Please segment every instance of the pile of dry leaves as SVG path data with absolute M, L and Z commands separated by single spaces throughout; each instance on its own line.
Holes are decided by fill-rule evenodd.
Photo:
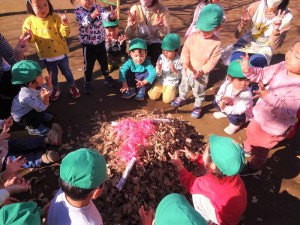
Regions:
M 95 202 L 103 218 L 105 224 L 139 224 L 138 210 L 141 205 L 156 207 L 160 200 L 169 193 L 181 193 L 187 195 L 180 183 L 177 172 L 170 162 L 168 152 L 172 153 L 176 150 L 183 149 L 186 145 L 192 152 L 201 151 L 203 148 L 202 136 L 187 122 L 158 111 L 152 112 L 141 112 L 133 114 L 129 117 L 119 119 L 116 124 L 120 123 L 124 120 L 141 121 L 145 120 L 152 121 L 156 131 L 150 135 L 146 141 L 147 145 L 139 145 L 138 154 L 138 159 L 131 172 L 122 190 L 119 191 L 116 186 L 126 166 L 126 162 L 120 158 L 120 148 L 124 141 L 122 138 L 117 137 L 117 128 L 111 123 L 100 121 L 95 129 L 95 134 L 89 141 L 92 147 L 96 149 L 105 157 L 108 164 L 108 168 L 109 178 L 106 183 L 106 188 L 101 198 Z M 197 170 L 197 166 L 190 162 L 184 157 L 182 157 L 184 164 L 188 170 Z M 93 120 L 99 120 L 98 116 Z

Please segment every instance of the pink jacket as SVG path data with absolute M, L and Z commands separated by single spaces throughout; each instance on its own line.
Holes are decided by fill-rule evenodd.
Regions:
M 285 66 L 285 62 L 282 62 L 268 67 L 262 68 L 251 67 L 246 75 L 251 81 L 258 82 L 262 81 L 266 86 L 270 93 L 264 97 L 259 99 L 253 109 L 254 120 L 258 122 L 263 130 L 269 134 L 278 135 L 282 135 L 286 134 L 293 125 L 297 123 L 297 112 L 300 108 L 300 77 L 292 77 L 288 76 L 288 72 Z

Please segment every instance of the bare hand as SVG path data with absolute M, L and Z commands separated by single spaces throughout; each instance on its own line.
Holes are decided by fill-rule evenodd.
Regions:
M 126 35 L 123 34 L 118 37 L 118 41 L 120 44 L 121 46 L 123 42 L 126 41 L 127 38 Z
M 91 17 L 94 19 L 101 14 L 100 9 L 101 11 L 101 6 L 99 5 L 97 5 L 95 9 L 91 14 Z
M 152 225 L 152 223 L 154 219 L 154 212 L 152 208 L 150 206 L 149 211 L 145 211 L 144 206 L 141 206 L 138 212 L 139 216 L 140 216 L 141 224 L 142 225 Z
M 43 88 L 40 93 L 41 99 L 44 100 L 48 98 L 49 98 L 50 94 L 50 91 L 45 88 Z
M 17 177 L 13 177 L 13 178 L 6 181 L 4 185 L 5 185 L 6 188 L 5 189 L 11 194 L 13 194 L 28 191 L 31 187 L 29 179 L 27 182 L 24 178 L 18 179 Z
M 135 10 L 133 14 L 132 15 L 129 9 L 128 11 L 128 24 L 129 26 L 133 26 L 137 24 L 137 17 L 136 12 Z
M 221 99 L 225 104 L 226 105 L 230 105 L 230 106 L 234 105 L 233 99 L 227 96 L 222 96 Z
M 110 16 L 109 14 L 110 19 L 111 19 L 113 20 L 117 18 L 117 14 L 119 7 L 116 7 L 116 9 L 113 9 L 113 7 L 111 4 Z
M 193 161 L 197 160 L 197 159 L 199 155 L 194 153 L 189 150 L 188 149 L 186 146 L 184 150 L 180 150 L 178 151 L 184 153 L 187 158 Z
M 155 26 L 164 26 L 163 22 L 163 18 L 160 13 L 158 9 L 157 11 L 157 19 L 155 24 L 152 25 Z
M 9 156 L 7 159 L 7 164 L 5 172 L 4 170 L 6 177 L 7 180 L 9 178 L 16 173 L 21 169 L 23 164 L 26 163 L 26 159 L 21 156 L 18 157 L 12 162 Z
M 45 80 L 48 88 L 52 88 L 53 84 L 52 86 L 52 71 L 50 71 L 48 75 L 44 77 Z
M 178 171 L 183 168 L 183 164 L 181 160 L 178 155 L 178 153 L 176 150 L 175 153 L 173 155 L 170 153 L 167 154 L 169 155 L 171 159 L 171 163 L 176 167 Z
M 14 50 L 14 56 L 16 60 L 16 61 L 20 61 L 20 60 L 24 59 L 24 55 L 25 53 L 28 49 L 28 41 L 30 40 L 32 33 L 31 35 L 31 30 L 29 35 L 29 33 L 27 34 L 28 31 L 26 31 L 26 33 L 20 36 L 19 40 Z
M 4 126 L 2 132 L 0 134 L 0 143 L 2 143 L 2 141 L 10 137 L 9 130 L 10 132 L 10 128 L 5 125 Z
M 5 128 L 4 127 L 5 124 L 7 128 L 10 128 L 13 124 L 13 119 L 11 115 L 10 118 L 9 116 L 6 120 L 5 118 L 1 124 L 1 128 Z
M 250 66 L 249 65 L 249 56 L 247 52 L 246 55 L 247 56 L 239 56 L 243 59 L 241 60 L 237 60 L 241 65 L 241 67 L 243 74 L 247 74 L 249 70 Z
M 269 91 L 266 89 L 265 88 L 262 82 L 261 81 L 258 85 L 259 89 L 256 91 L 253 92 L 257 95 L 253 96 L 253 99 L 262 98 L 268 94 L 269 94 Z
M 67 11 L 65 9 L 64 13 L 62 13 L 58 12 L 60 16 L 62 24 L 64 25 L 68 25 L 68 19 L 66 15 Z
M 194 79 L 196 79 L 201 76 L 204 75 L 204 72 L 200 69 L 195 72 L 194 73 Z
M 247 25 L 251 19 L 251 16 L 250 18 L 249 13 L 246 7 L 244 6 L 242 10 L 241 23 L 241 24 L 243 27 Z
M 158 60 L 156 64 L 156 72 L 157 74 L 161 74 L 162 70 L 162 62 Z
M 120 88 L 121 93 L 127 92 L 129 89 L 128 85 L 126 84 L 128 83 L 123 83 L 123 85 L 121 89 Z
M 146 84 L 144 80 L 142 81 L 136 79 L 136 86 L 137 88 L 141 88 L 142 87 Z
M 286 13 L 285 11 L 279 10 L 277 15 L 273 23 L 273 30 L 278 31 L 279 33 L 279 29 L 282 23 L 282 20 Z

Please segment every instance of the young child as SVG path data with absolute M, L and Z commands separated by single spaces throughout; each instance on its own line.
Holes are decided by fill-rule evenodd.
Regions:
M 206 148 L 203 155 L 193 153 L 186 148 L 179 151 L 184 153 L 188 159 L 197 163 L 204 169 L 208 168 L 208 173 L 199 177 L 195 177 L 192 173 L 187 171 L 179 157 L 176 151 L 174 155 L 170 154 L 172 164 L 175 166 L 179 174 L 181 184 L 192 194 L 194 208 L 204 217 L 207 222 L 212 222 L 215 224 L 229 224 L 234 225 L 238 224 L 247 206 L 247 193 L 243 182 L 238 173 L 244 168 L 245 158 L 243 149 L 231 138 L 212 135 L 209 138 L 209 143 Z
M 125 63 L 127 57 L 126 46 L 126 36 L 122 33 L 124 32 L 119 32 L 118 20 L 116 19 L 114 22 L 108 21 L 103 20 L 103 25 L 105 28 L 106 35 L 105 44 L 108 60 L 108 69 L 111 73 L 114 68 L 115 67 L 119 68 L 123 63 Z
M 45 111 L 49 105 L 49 97 L 52 91 L 52 87 L 51 74 L 45 77 L 46 84 L 43 84 L 43 79 L 42 70 L 38 63 L 34 61 L 30 60 L 22 60 L 14 65 L 12 68 L 12 84 L 21 84 L 22 86 L 20 91 L 18 95 L 14 99 L 12 103 L 11 113 L 13 117 L 13 120 L 23 126 L 25 126 L 29 134 L 34 135 L 41 135 L 39 136 L 47 135 L 50 129 L 43 124 L 44 121 L 48 121 L 52 120 L 53 116 Z
M 84 91 L 87 95 L 92 93 L 92 75 L 96 59 L 101 67 L 102 74 L 104 75 L 104 83 L 110 86 L 115 86 L 114 82 L 111 76 L 109 76 L 107 57 L 105 46 L 105 31 L 103 26 L 102 19 L 109 21 L 114 21 L 116 18 L 116 11 L 111 8 L 111 12 L 109 13 L 103 8 L 99 5 L 97 5 L 95 0 L 79 0 L 79 4 L 74 11 L 76 19 L 78 23 L 79 27 L 79 39 L 82 45 L 83 50 L 84 64 L 84 77 L 85 81 L 84 86 Z M 73 5 L 75 0 L 70 0 Z
M 162 94 L 162 99 L 164 103 L 170 104 L 176 97 L 178 91 L 178 87 L 181 76 L 181 70 L 182 68 L 179 55 L 177 53 L 180 46 L 180 37 L 176 34 L 167 34 L 164 38 L 162 42 L 162 53 L 159 57 L 156 66 L 156 70 L 157 80 L 153 86 L 148 93 L 150 99 L 155 100 L 159 99 Z
M 60 168 L 60 176 L 59 181 L 61 189 L 57 193 L 52 201 L 48 212 L 47 221 L 47 225 L 69 225 L 73 224 L 88 225 L 103 225 L 102 218 L 96 207 L 92 201 L 93 199 L 97 199 L 101 194 L 104 188 L 104 183 L 107 178 L 106 161 L 97 151 L 85 148 L 81 148 L 68 154 L 62 161 Z
M 242 175 L 252 175 L 257 173 L 259 168 L 261 168 L 267 160 L 269 151 L 281 141 L 287 138 L 290 132 L 299 119 L 297 117 L 297 113 L 300 108 L 300 100 L 299 96 L 300 90 L 300 40 L 297 40 L 291 47 L 285 56 L 285 61 L 279 63 L 274 65 L 263 68 L 253 67 L 249 67 L 249 56 L 246 55 L 241 63 L 243 72 L 246 77 L 252 81 L 259 83 L 259 89 L 254 97 L 255 98 L 259 98 L 256 104 L 253 108 L 253 112 L 254 116 L 246 130 L 247 137 L 244 143 L 244 148 L 247 155 L 253 155 L 248 165 L 242 173 Z
M 193 33 L 198 31 L 197 27 L 196 29 L 196 24 L 198 20 L 200 12 L 201 12 L 202 8 L 208 4 L 217 4 L 221 6 L 223 10 L 223 14 L 222 25 L 224 25 L 226 21 L 226 18 L 224 10 L 219 0 L 198 0 L 198 5 L 195 10 L 193 18 L 193 20 L 184 37 L 186 39 Z M 217 30 L 215 34 L 217 36 L 219 36 L 219 32 Z
M 196 26 L 200 31 L 194 33 L 188 38 L 184 44 L 181 55 L 182 71 L 182 80 L 179 86 L 179 96 L 170 104 L 174 107 L 179 107 L 186 104 L 186 96 L 190 89 L 192 89 L 195 99 L 194 108 L 191 115 L 194 118 L 200 118 L 201 114 L 201 106 L 205 96 L 205 90 L 207 86 L 209 73 L 216 65 L 221 55 L 221 43 L 218 37 L 215 36 L 215 32 L 220 28 L 223 16 L 223 10 L 218 4 L 209 4 L 204 6 L 200 13 Z
M 166 225 L 170 224 L 175 225 L 207 225 L 205 220 L 190 204 L 185 197 L 180 194 L 172 193 L 163 198 L 160 202 L 154 215 L 153 209 L 150 207 L 149 211 L 145 211 L 143 206 L 139 209 L 139 213 L 141 220 L 141 225 Z
M 67 54 L 69 51 L 66 40 L 70 33 L 70 27 L 65 13 L 59 15 L 53 12 L 53 8 L 49 0 L 26 0 L 27 10 L 31 16 L 27 17 L 23 25 L 23 32 L 31 36 L 29 40 L 30 43 L 35 43 L 38 55 L 46 67 L 49 73 L 51 72 L 53 77 L 52 82 L 54 88 L 50 98 L 51 101 L 57 101 L 62 91 L 59 89 L 58 74 L 58 68 L 65 77 L 70 88 L 70 93 L 73 98 L 80 98 L 80 91 L 76 88 L 74 78 L 69 66 L 69 60 Z
M 250 82 L 243 74 L 242 72 L 240 63 L 237 61 L 232 61 L 229 65 L 227 71 L 227 78 L 225 82 L 221 85 L 213 103 L 216 108 L 217 108 L 218 112 L 214 112 L 213 115 L 216 119 L 227 117 L 230 123 L 224 130 L 228 134 L 234 134 L 247 120 L 252 118 L 252 106 L 253 108 L 252 92 L 248 86 Z
M 122 82 L 122 88 L 119 90 L 123 93 L 122 98 L 127 99 L 131 98 L 135 95 L 135 99 L 140 101 L 144 100 L 145 95 L 148 84 L 152 84 L 156 77 L 156 73 L 155 69 L 152 65 L 150 60 L 147 58 L 147 46 L 145 40 L 138 38 L 131 40 L 129 47 L 129 53 L 130 57 L 121 67 L 119 73 L 119 81 Z M 136 87 L 139 90 L 136 94 Z

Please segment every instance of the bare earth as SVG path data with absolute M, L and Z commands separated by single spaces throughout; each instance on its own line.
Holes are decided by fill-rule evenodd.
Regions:
M 53 103 L 49 108 L 50 112 L 54 114 L 56 122 L 60 123 L 65 131 L 64 140 L 70 145 L 72 150 L 81 145 L 76 140 L 83 135 L 90 136 L 94 122 L 90 119 L 97 112 L 105 114 L 108 120 L 112 121 L 131 112 L 143 109 L 150 110 L 161 109 L 166 113 L 170 113 L 191 122 L 206 140 L 209 134 L 226 135 L 223 130 L 228 123 L 226 119 L 218 120 L 214 119 L 212 115 L 214 109 L 211 103 L 214 98 L 215 89 L 225 76 L 226 69 L 220 62 L 211 74 L 204 110 L 204 116 L 198 120 L 190 118 L 190 114 L 193 106 L 192 102 L 176 111 L 172 107 L 161 102 L 147 99 L 143 102 L 137 102 L 133 100 L 125 101 L 120 99 L 119 87 L 111 88 L 105 86 L 97 65 L 94 71 L 94 95 L 84 95 L 78 100 L 73 100 L 69 95 L 65 79 L 60 75 L 62 94 L 58 102 Z M 299 143 L 300 132 L 298 132 L 297 137 L 284 143 L 273 151 L 262 172 L 261 176 L 244 178 L 248 194 L 248 207 L 244 217 L 240 224 L 265 224 L 269 225 L 294 224 L 299 224 L 300 200 L 300 180 L 299 171 L 300 165 L 299 154 L 300 150 Z M 0 1 L 0 20 L 1 32 L 8 40 L 14 46 L 21 33 L 21 28 L 24 20 L 27 16 L 24 0 L 15 0 L 13 1 Z M 55 10 L 66 11 L 73 31 L 68 39 L 70 51 L 69 55 L 71 68 L 75 76 L 78 87 L 83 88 L 83 63 L 82 52 L 78 37 L 77 26 L 73 12 L 74 6 L 67 1 L 51 0 Z M 177 1 L 161 0 L 164 5 L 168 6 L 171 16 L 171 31 L 183 36 L 192 19 L 193 12 L 196 6 L 196 1 L 186 0 Z M 53 196 L 58 186 L 53 170 L 57 174 L 59 168 L 54 166 L 52 170 L 48 168 L 45 173 L 41 170 L 27 176 L 34 181 L 33 189 L 37 190 L 37 194 L 30 197 L 42 206 Z M 234 30 L 239 21 L 242 7 L 248 5 L 253 1 L 247 0 L 238 0 L 227 1 L 221 0 L 226 11 L 227 22 L 222 29 L 221 38 L 224 45 L 235 42 Z M 289 32 L 284 45 L 275 53 L 272 64 L 284 60 L 284 54 L 292 43 L 300 34 L 299 6 L 300 0 L 294 0 L 289 4 L 294 16 L 292 27 Z M 121 27 L 125 28 L 126 12 L 138 0 L 121 0 Z M 245 138 L 245 128 L 232 136 L 240 144 Z M 33 44 L 27 54 L 28 59 L 38 59 Z M 24 131 L 17 128 L 12 133 L 12 138 L 25 135 Z M 20 195 L 19 199 L 28 199 L 28 195 Z M 113 77 L 117 79 L 119 71 L 114 71 Z

